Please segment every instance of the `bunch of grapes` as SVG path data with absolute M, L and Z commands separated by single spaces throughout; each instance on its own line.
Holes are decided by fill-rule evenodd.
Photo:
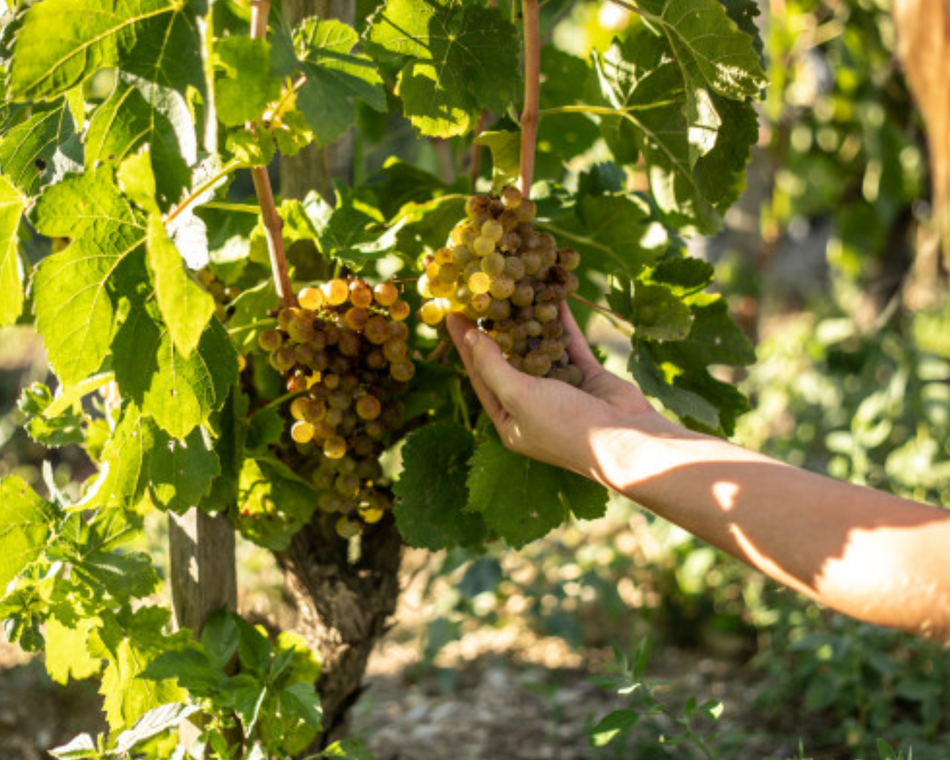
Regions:
M 470 197 L 466 204 L 467 218 L 458 223 L 451 232 L 450 246 L 440 249 L 427 262 L 419 284 L 420 293 L 428 300 L 422 305 L 421 318 L 429 325 L 437 325 L 449 311 L 463 313 L 491 335 L 513 366 L 531 375 L 556 378 L 577 386 L 582 382 L 582 372 L 571 363 L 566 349 L 569 338 L 560 322 L 557 304 L 578 288 L 578 280 L 574 272 L 580 261 L 578 251 L 568 247 L 559 248 L 553 235 L 534 230 L 535 204 L 510 185 L 499 196 L 477 195 Z
M 320 493 L 318 507 L 326 513 L 339 513 L 335 529 L 343 537 L 355 536 L 365 525 L 378 522 L 392 505 L 388 495 L 375 486 L 383 474 L 379 462 L 387 433 L 401 425 L 404 410 L 399 398 L 416 371 L 407 350 L 409 304 L 399 298 L 398 288 L 389 281 L 373 287 L 363 281 L 334 278 L 318 288 L 303 288 L 298 297 L 299 307 L 284 308 L 277 314 L 278 328 L 261 332 L 258 345 L 269 354 L 269 363 L 286 377 L 287 392 L 299 394 L 288 405 L 293 422 L 289 432 L 299 454 L 307 458 L 311 479 Z

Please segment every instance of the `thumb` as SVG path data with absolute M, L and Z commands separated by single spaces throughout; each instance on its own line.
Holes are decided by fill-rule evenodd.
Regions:
M 521 374 L 513 368 L 505 358 L 497 344 L 486 334 L 476 329 L 472 329 L 467 332 L 464 339 L 471 352 L 471 365 L 468 370 L 470 374 L 478 377 L 499 399 L 503 399 L 509 395 L 509 391 L 520 382 Z

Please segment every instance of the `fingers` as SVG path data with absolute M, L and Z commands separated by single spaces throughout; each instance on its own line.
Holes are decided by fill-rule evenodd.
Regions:
M 603 368 L 594 356 L 584 335 L 577 324 L 566 301 L 561 301 L 558 306 L 560 319 L 565 330 L 571 337 L 567 350 L 571 360 L 583 373 L 585 378 L 589 379 L 604 371 Z
M 473 387 L 484 408 L 496 425 L 502 423 L 507 413 L 499 397 L 506 394 L 507 390 L 520 382 L 517 371 L 509 365 L 498 347 L 491 338 L 478 330 L 469 320 L 458 314 L 450 314 L 446 322 L 450 335 L 460 354 Z

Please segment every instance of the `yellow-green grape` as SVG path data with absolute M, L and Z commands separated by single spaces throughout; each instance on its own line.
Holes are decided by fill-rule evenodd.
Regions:
M 275 351 L 271 353 L 269 359 L 271 366 L 279 372 L 283 373 L 288 371 L 296 364 L 296 357 L 294 348 L 287 346 L 282 346 Z
M 526 307 L 531 305 L 534 300 L 534 287 L 528 282 L 522 281 L 517 284 L 510 298 L 514 305 L 520 307 Z
M 490 294 L 486 292 L 473 295 L 470 300 L 470 307 L 478 314 L 484 314 L 489 308 L 492 302 L 492 298 Z
M 367 283 L 358 280 L 351 285 L 349 296 L 350 303 L 355 307 L 366 309 L 373 303 L 373 290 Z
M 291 403 L 290 408 L 291 416 L 296 420 L 305 420 L 308 416 L 307 412 L 311 399 L 304 396 L 295 398 Z
M 445 282 L 441 280 L 436 280 L 429 283 L 432 296 L 438 298 L 447 298 L 454 294 L 456 288 L 454 282 Z
M 349 287 L 346 281 L 340 278 L 333 278 L 324 284 L 324 293 L 328 303 L 332 306 L 338 306 L 344 304 L 349 298 Z
M 281 346 L 283 341 L 281 333 L 277 330 L 269 329 L 260 333 L 258 337 L 258 343 L 261 349 L 268 352 L 274 351 Z
M 493 298 L 485 314 L 486 318 L 497 322 L 508 318 L 512 312 L 509 300 L 499 300 Z
M 524 358 L 523 365 L 523 370 L 529 374 L 540 377 L 546 375 L 551 368 L 551 360 L 548 355 L 538 350 L 534 350 L 529 352 Z
M 568 271 L 573 271 L 580 265 L 580 254 L 575 249 L 567 247 L 558 250 L 558 262 L 561 267 Z
M 299 444 L 305 444 L 310 442 L 314 435 L 314 429 L 311 423 L 304 420 L 298 420 L 291 428 L 291 435 L 294 441 Z
M 307 404 L 304 409 L 304 419 L 312 423 L 321 421 L 325 418 L 327 411 L 325 403 L 319 399 L 311 398 L 307 400 Z
M 496 243 L 501 240 L 505 230 L 502 224 L 494 219 L 490 219 L 483 224 L 481 228 L 481 235 Z
M 364 328 L 364 335 L 369 341 L 375 345 L 382 345 L 390 338 L 390 330 L 388 321 L 384 318 L 378 315 L 373 315 L 367 322 Z
M 415 375 L 415 368 L 413 364 L 410 360 L 403 358 L 391 364 L 390 368 L 390 372 L 393 378 L 399 382 L 408 382 Z
M 314 324 L 314 314 L 305 310 L 297 309 L 288 323 L 286 330 L 291 339 L 298 343 L 303 343 L 307 342 L 313 338 L 316 332 Z
M 338 435 L 332 435 L 323 443 L 323 452 L 328 458 L 337 460 L 343 458 L 346 454 L 347 447 L 345 439 Z
M 516 212 L 519 222 L 525 223 L 530 222 L 535 218 L 536 210 L 536 206 L 534 202 L 527 199 L 522 199 L 521 203 L 517 207 Z
M 537 304 L 535 311 L 535 317 L 539 322 L 544 323 L 557 319 L 558 315 L 558 310 L 556 304 L 549 302 Z
M 369 314 L 365 308 L 358 306 L 353 306 L 344 313 L 344 322 L 351 330 L 358 331 L 362 331 L 366 326 L 369 320 Z
M 489 291 L 492 297 L 498 299 L 507 299 L 511 297 L 515 289 L 515 281 L 509 276 L 504 274 L 500 274 L 492 278 Z
M 389 314 L 392 319 L 398 321 L 405 320 L 409 315 L 410 311 L 410 307 L 408 303 L 400 299 L 389 305 Z
M 446 247 L 438 249 L 434 255 L 433 260 L 437 265 L 441 266 L 452 261 L 452 250 Z
M 417 282 L 417 292 L 424 298 L 430 298 L 434 297 L 430 287 L 430 279 L 427 274 L 423 273 L 419 278 Z
M 505 256 L 498 252 L 493 252 L 482 258 L 480 266 L 482 271 L 492 276 L 500 274 L 505 270 Z
M 525 275 L 534 275 L 541 269 L 542 263 L 542 258 L 540 253 L 536 251 L 527 251 L 521 254 L 521 259 L 524 266 Z
M 523 197 L 521 191 L 517 188 L 513 186 L 506 186 L 502 192 L 501 199 L 505 207 L 509 209 L 515 209 L 522 203 Z
M 372 395 L 365 395 L 358 398 L 356 402 L 356 411 L 358 416 L 364 420 L 372 420 L 378 418 L 382 411 L 382 405 L 379 399 Z
M 400 338 L 392 337 L 383 346 L 383 353 L 386 359 L 391 363 L 398 361 L 405 357 L 407 350 L 407 346 L 404 340 Z
M 472 255 L 467 246 L 458 245 L 452 248 L 452 262 L 458 266 L 463 267 L 472 260 Z
M 483 294 L 488 292 L 491 284 L 491 278 L 489 274 L 480 271 L 471 275 L 468 279 L 467 284 L 471 292 L 475 295 Z
M 425 324 L 433 326 L 441 322 L 445 314 L 445 307 L 439 302 L 442 299 L 425 302 L 422 306 L 420 312 L 421 317 Z
M 477 256 L 482 257 L 492 253 L 495 249 L 495 245 L 493 240 L 484 236 L 478 236 L 472 244 L 472 250 Z
M 335 525 L 335 531 L 340 538 L 347 540 L 361 534 L 361 529 L 359 523 L 351 521 L 347 516 L 342 516 L 337 521 Z
M 510 256 L 505 257 L 504 268 L 504 273 L 508 275 L 516 282 L 522 279 L 525 275 L 525 269 L 523 260 L 517 256 Z
M 303 287 L 298 294 L 298 303 L 302 308 L 315 311 L 324 305 L 326 300 L 324 294 L 320 289 L 312 287 Z
M 399 294 L 398 288 L 392 282 L 384 282 L 377 285 L 374 290 L 374 296 L 376 303 L 383 307 L 388 307 L 397 301 Z
M 452 260 L 441 265 L 438 275 L 439 282 L 454 284 L 458 279 L 461 273 L 461 267 Z

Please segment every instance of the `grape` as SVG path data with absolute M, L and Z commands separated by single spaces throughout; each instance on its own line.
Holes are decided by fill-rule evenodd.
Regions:
M 291 436 L 296 443 L 303 444 L 309 443 L 312 439 L 314 434 L 314 429 L 310 422 L 299 420 L 291 427 Z
M 372 288 L 364 282 L 357 281 L 352 284 L 349 297 L 352 305 L 357 308 L 365 309 L 371 305 L 374 298 L 374 294 Z
M 409 316 L 410 310 L 409 304 L 402 300 L 398 300 L 389 305 L 389 314 L 392 319 L 399 321 L 406 319 Z
M 296 420 L 304 420 L 307 416 L 307 408 L 310 402 L 310 399 L 303 397 L 298 397 L 293 400 L 290 406 L 290 412 L 292 417 Z
M 396 302 L 399 296 L 398 288 L 392 282 L 384 282 L 377 285 L 374 290 L 374 297 L 376 301 L 380 306 L 387 307 Z
M 281 333 L 277 330 L 269 329 L 262 332 L 258 337 L 258 344 L 263 351 L 271 352 L 280 347 L 283 341 Z
M 324 294 L 320 289 L 311 287 L 305 287 L 298 293 L 298 303 L 302 308 L 314 311 L 322 307 L 326 300 Z
M 403 358 L 391 364 L 390 371 L 393 378 L 401 382 L 408 382 L 414 376 L 415 368 L 412 362 L 407 359 Z
M 349 297 L 349 287 L 344 279 L 334 278 L 324 285 L 327 302 L 332 306 L 337 306 L 346 303 Z
M 505 187 L 499 196 L 475 195 L 466 201 L 466 216 L 451 231 L 447 248 L 439 248 L 424 268 L 422 320 L 436 326 L 448 311 L 461 312 L 489 331 L 513 366 L 530 374 L 556 378 L 576 385 L 582 381 L 582 373 L 572 365 L 565 349 L 568 342 L 560 322 L 558 303 L 577 290 L 580 256 L 574 247 L 559 247 L 554 236 L 533 226 L 538 207 L 515 187 Z M 389 352 L 390 370 L 396 378 L 395 355 Z
M 374 396 L 368 394 L 357 399 L 356 404 L 356 410 L 357 414 L 361 419 L 366 420 L 376 419 L 380 414 L 382 410 L 381 402 Z

